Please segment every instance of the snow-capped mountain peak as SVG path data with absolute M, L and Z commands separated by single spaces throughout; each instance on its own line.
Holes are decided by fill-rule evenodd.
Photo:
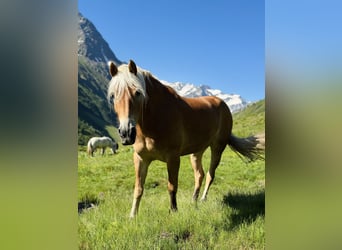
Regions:
M 184 83 L 178 82 L 172 83 L 166 82 L 168 81 L 161 80 L 162 83 L 171 87 L 175 89 L 180 96 L 187 97 L 213 96 L 219 97 L 221 99 L 226 102 L 226 103 L 229 107 L 232 113 L 238 112 L 239 111 L 243 109 L 249 104 L 252 103 L 243 99 L 240 95 L 236 94 L 228 94 L 224 93 L 220 90 L 216 89 L 211 89 L 211 87 L 206 85 L 203 85 L 197 86 L 193 84 L 189 83 Z

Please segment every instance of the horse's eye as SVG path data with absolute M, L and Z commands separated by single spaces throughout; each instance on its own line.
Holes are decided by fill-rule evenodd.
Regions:
M 114 101 L 114 94 L 111 94 L 110 97 L 109 101 L 112 105 Z
M 141 92 L 140 91 L 136 91 L 135 93 L 135 97 L 140 97 L 141 96 Z

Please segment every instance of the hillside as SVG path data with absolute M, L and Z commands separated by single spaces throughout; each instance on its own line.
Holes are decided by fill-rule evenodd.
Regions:
M 250 104 L 248 107 L 241 111 L 237 113 L 233 114 L 233 133 L 238 136 L 243 137 L 248 136 L 252 134 L 255 134 L 265 132 L 265 99 L 264 99 L 257 102 Z
M 79 14 L 78 33 L 78 145 L 85 145 L 89 139 L 91 137 L 95 136 L 110 135 L 111 126 L 115 123 L 115 114 L 111 110 L 107 101 L 107 85 L 110 79 L 107 66 L 107 60 L 113 60 L 118 64 L 122 64 L 116 57 L 105 40 L 102 37 L 91 22 Z
M 106 84 L 109 80 L 103 76 L 103 72 L 106 66 L 99 63 L 93 64 L 86 58 L 79 56 L 79 62 L 78 67 L 79 71 L 78 78 L 78 116 L 79 120 L 78 129 L 78 144 L 83 145 L 88 141 L 89 137 L 96 136 L 107 135 L 106 126 L 110 124 L 114 124 L 115 120 L 114 113 L 111 111 L 106 98 L 106 91 L 107 87 Z

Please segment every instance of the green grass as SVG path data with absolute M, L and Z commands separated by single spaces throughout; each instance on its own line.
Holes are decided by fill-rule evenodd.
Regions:
M 196 205 L 191 202 L 194 178 L 188 157 L 182 157 L 179 181 L 179 189 L 177 194 L 179 211 L 175 213 L 169 213 L 169 197 L 167 191 L 167 173 L 165 164 L 157 161 L 151 164 L 145 186 L 145 190 L 137 218 L 132 220 L 128 218 L 133 195 L 134 173 L 131 148 L 123 147 L 116 156 L 108 153 L 103 157 L 98 154 L 92 158 L 88 157 L 83 151 L 79 151 L 79 201 L 94 204 L 92 208 L 83 210 L 79 215 L 79 249 L 86 249 L 228 249 L 263 249 L 265 241 L 264 236 L 264 193 L 265 183 L 264 162 L 258 162 L 246 165 L 232 152 L 227 148 L 222 157 L 221 163 L 217 170 L 215 182 L 211 187 L 207 202 L 200 202 Z M 204 155 L 204 164 L 206 170 L 209 162 L 209 150 Z
M 255 134 L 259 133 L 264 132 L 265 128 L 265 100 L 261 100 L 259 101 L 254 103 L 250 105 L 245 109 L 241 112 L 237 113 L 233 115 L 233 133 L 238 136 L 242 137 L 246 137 Z
M 233 152 L 227 147 L 222 156 L 220 164 L 216 171 L 215 180 L 209 191 L 207 201 L 195 204 L 191 201 L 194 185 L 193 173 L 188 156 L 182 157 L 179 178 L 179 184 L 177 196 L 178 206 L 178 213 L 169 213 L 169 196 L 167 190 L 167 172 L 165 163 L 154 161 L 149 168 L 138 216 L 134 219 L 129 219 L 129 214 L 133 197 L 134 180 L 133 151 L 131 146 L 120 146 L 118 154 L 112 155 L 108 149 L 103 157 L 97 151 L 94 157 L 88 157 L 83 147 L 79 147 L 78 160 L 79 167 L 78 200 L 88 208 L 79 213 L 79 249 L 216 249 L 265 249 L 265 163 L 262 161 L 246 164 Z M 254 111 L 246 110 L 253 113 L 246 115 L 242 113 L 235 115 L 233 133 L 239 136 L 245 136 L 263 131 L 264 121 L 264 114 L 261 102 L 253 107 Z M 208 170 L 210 158 L 210 151 L 206 150 L 203 159 L 204 170 Z

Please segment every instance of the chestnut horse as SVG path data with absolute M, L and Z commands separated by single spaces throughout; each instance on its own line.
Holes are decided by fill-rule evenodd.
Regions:
M 166 162 L 168 174 L 168 190 L 170 197 L 171 211 L 177 211 L 176 193 L 177 193 L 180 156 L 191 154 L 191 164 L 194 172 L 195 184 L 193 200 L 197 201 L 204 174 L 202 163 L 202 155 L 209 146 L 211 150 L 211 158 L 210 167 L 206 177 L 205 188 L 201 200 L 205 200 L 215 176 L 215 171 L 220 161 L 222 153 L 227 145 L 251 161 L 261 157 L 260 153 L 264 148 L 261 137 L 253 136 L 246 138 L 239 138 L 231 134 L 232 126 L 232 115 L 227 105 L 220 98 L 209 96 L 194 98 L 184 98 L 178 95 L 175 90 L 163 84 L 149 72 L 137 67 L 131 59 L 129 63 L 117 67 L 113 62 L 109 62 L 109 72 L 112 77 L 108 89 L 108 98 L 116 113 L 119 121 L 119 132 L 123 145 L 134 145 L 134 163 L 136 176 L 133 201 L 130 217 L 134 217 L 138 211 L 141 198 L 143 194 L 145 181 L 150 163 L 154 160 Z

